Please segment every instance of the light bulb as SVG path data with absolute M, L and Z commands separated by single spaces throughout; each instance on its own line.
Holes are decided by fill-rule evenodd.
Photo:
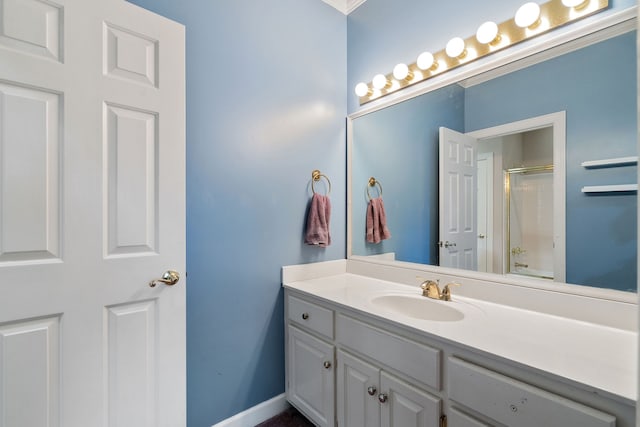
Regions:
M 409 69 L 407 65 L 403 63 L 399 63 L 394 67 L 393 71 L 393 75 L 396 80 L 403 80 L 407 79 L 410 75 L 411 74 Z
M 419 55 L 417 59 L 416 64 L 421 70 L 427 70 L 431 68 L 434 64 L 434 55 L 429 52 L 424 52 Z
M 562 4 L 566 7 L 581 8 L 581 6 L 588 4 L 588 0 L 562 0 Z
M 380 90 L 386 87 L 388 83 L 388 81 L 384 75 L 382 74 L 378 74 L 373 78 L 372 83 L 374 88 Z
M 455 37 L 448 42 L 446 46 L 445 51 L 448 56 L 452 58 L 456 58 L 462 56 L 465 51 L 465 43 L 463 39 L 459 37 Z
M 355 88 L 355 92 L 358 97 L 363 97 L 369 94 L 369 89 L 367 84 L 363 82 L 361 82 L 357 84 Z
M 498 38 L 498 26 L 495 22 L 487 21 L 481 25 L 478 29 L 476 34 L 476 38 L 478 42 L 484 44 L 488 44 L 492 42 Z
M 537 22 L 540 16 L 540 7 L 537 3 L 529 2 L 521 6 L 517 11 L 515 15 L 515 22 L 517 26 L 522 28 L 526 28 L 531 26 Z

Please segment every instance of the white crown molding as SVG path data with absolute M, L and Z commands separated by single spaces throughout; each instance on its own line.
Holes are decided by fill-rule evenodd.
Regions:
M 347 14 L 351 13 L 353 11 L 358 7 L 363 4 L 366 0 L 346 0 L 347 6 Z
M 321 0 L 335 8 L 344 14 L 347 15 L 350 13 L 366 1 L 367 0 Z

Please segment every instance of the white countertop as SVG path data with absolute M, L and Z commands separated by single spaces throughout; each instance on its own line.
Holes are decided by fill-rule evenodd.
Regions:
M 373 298 L 386 294 L 417 295 L 421 293 L 420 288 L 353 274 L 344 273 L 319 278 L 284 283 L 285 287 L 298 291 L 408 327 L 421 332 L 505 358 L 592 387 L 633 402 L 637 399 L 637 334 L 630 331 L 574 320 L 455 295 L 455 287 L 451 302 L 431 301 L 455 308 L 464 314 L 464 319 L 457 321 L 435 321 L 418 319 L 385 309 L 372 303 Z

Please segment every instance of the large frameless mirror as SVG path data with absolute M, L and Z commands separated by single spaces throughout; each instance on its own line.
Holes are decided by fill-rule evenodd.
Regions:
M 637 94 L 635 18 L 599 32 L 506 66 L 504 70 L 475 76 L 351 119 L 350 136 L 350 239 L 351 255 L 457 268 L 627 291 L 636 291 L 637 251 L 637 147 Z M 382 191 L 386 220 L 391 237 L 375 243 L 366 240 L 367 204 Z

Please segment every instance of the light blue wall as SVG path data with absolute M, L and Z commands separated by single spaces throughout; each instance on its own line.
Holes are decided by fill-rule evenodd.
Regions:
M 465 127 L 467 132 L 559 111 L 566 111 L 566 218 L 566 278 L 567 282 L 625 290 L 636 290 L 637 250 L 637 197 L 636 193 L 620 194 L 587 195 L 581 192 L 581 187 L 590 185 L 637 183 L 637 167 L 633 166 L 614 168 L 586 169 L 580 165 L 584 161 L 637 155 L 637 121 L 636 58 L 632 53 L 636 48 L 636 31 L 623 35 L 467 89 L 465 100 Z
M 459 85 L 453 85 L 372 114 L 358 118 L 353 128 L 353 151 L 352 174 L 354 193 L 352 202 L 353 212 L 353 254 L 366 255 L 394 252 L 397 259 L 410 262 L 437 264 L 438 218 L 438 163 L 439 127 L 444 126 L 464 133 L 464 90 Z M 376 244 L 365 242 L 365 224 L 368 199 L 367 190 L 370 175 L 379 180 L 383 189 L 383 197 L 391 238 Z M 378 196 L 376 190 L 370 189 L 371 198 Z M 414 238 L 404 238 L 407 236 L 421 236 Z
M 188 426 L 207 427 L 284 392 L 283 294 L 281 288 L 281 265 L 345 258 L 345 212 L 346 16 L 319 0 L 133 0 L 137 4 L 186 25 L 187 62 L 187 388 Z M 332 245 L 325 249 L 305 246 L 302 239 L 312 169 L 319 169 L 332 180 Z

